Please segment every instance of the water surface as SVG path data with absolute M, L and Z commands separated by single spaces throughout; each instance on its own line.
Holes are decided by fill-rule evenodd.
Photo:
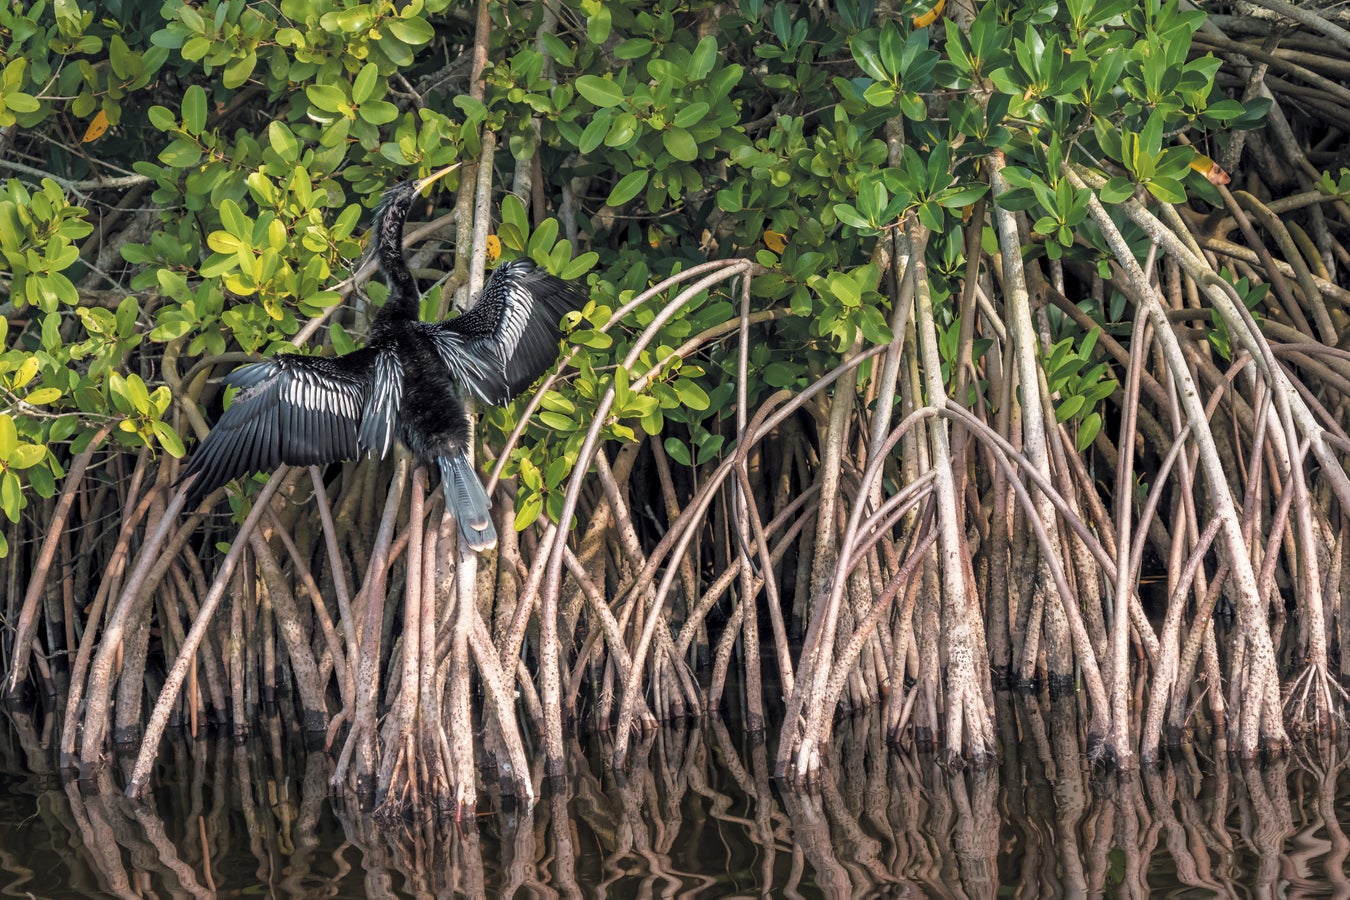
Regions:
M 610 748 L 605 736 L 572 740 L 567 779 L 540 785 L 540 800 L 529 810 L 484 795 L 475 821 L 377 816 L 327 792 L 331 761 L 272 718 L 245 744 L 173 736 L 165 742 L 151 796 L 139 804 L 123 798 L 119 759 L 86 787 L 64 779 L 53 765 L 54 730 L 30 715 L 11 712 L 0 728 L 0 890 L 6 897 L 181 896 L 376 897 L 414 896 L 619 897 L 953 897 L 1162 896 L 1350 897 L 1345 828 L 1350 821 L 1350 754 L 1345 746 L 1314 748 L 1259 766 L 1239 766 L 1192 749 L 1172 756 L 1160 770 L 1129 777 L 1094 777 L 1081 755 L 1075 702 L 1002 697 L 1003 757 L 994 769 L 953 772 L 924 751 L 887 747 L 875 715 L 837 722 L 829 764 L 816 791 L 789 791 L 771 778 L 774 746 L 715 720 L 667 727 L 634 744 L 631 767 L 619 774 L 602 765 Z

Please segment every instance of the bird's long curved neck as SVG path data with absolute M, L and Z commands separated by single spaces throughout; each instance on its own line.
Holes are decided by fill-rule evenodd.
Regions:
M 412 185 L 406 184 L 395 187 L 377 209 L 375 225 L 376 252 L 378 264 L 389 288 L 389 296 L 377 317 L 377 322 L 399 319 L 417 319 L 419 298 L 417 287 L 405 261 L 403 251 L 404 224 L 416 194 Z

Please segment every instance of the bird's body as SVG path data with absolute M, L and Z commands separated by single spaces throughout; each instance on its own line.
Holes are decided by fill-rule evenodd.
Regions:
M 314 465 L 354 458 L 369 450 L 384 457 L 396 437 L 426 466 L 440 470 L 447 505 L 473 549 L 494 547 L 497 535 L 489 514 L 490 501 L 469 458 L 472 427 L 464 404 L 466 392 L 489 404 L 505 405 L 544 372 L 556 357 L 560 318 L 584 300 L 571 286 L 522 259 L 495 269 L 476 303 L 463 316 L 431 324 L 418 319 L 419 294 L 401 253 L 403 225 L 414 197 L 440 174 L 418 182 L 404 182 L 390 189 L 376 211 L 373 245 L 390 293 L 374 321 L 365 347 L 335 358 L 283 355 L 239 369 L 224 379 L 241 390 L 191 458 L 179 482 L 188 483 L 188 503 L 193 506 L 217 487 L 242 474 L 273 469 L 281 464 Z

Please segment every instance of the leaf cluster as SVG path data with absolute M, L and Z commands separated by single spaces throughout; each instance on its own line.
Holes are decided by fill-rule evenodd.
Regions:
M 574 363 L 543 401 L 506 470 L 522 484 L 517 526 L 558 511 L 559 491 L 601 397 L 612 385 L 618 399 L 603 429 L 611 441 L 658 435 L 676 463 L 696 467 L 718 456 L 731 438 L 735 343 L 708 337 L 740 314 L 725 285 L 675 313 L 631 369 L 619 364 L 670 296 L 654 297 L 622 323 L 612 313 L 655 281 L 710 258 L 751 257 L 763 268 L 752 284 L 754 309 L 784 312 L 754 327 L 747 394 L 752 404 L 775 389 L 802 387 L 858 345 L 889 342 L 892 291 L 872 259 L 878 243 L 912 220 L 930 230 L 929 271 L 954 277 L 964 267 L 962 232 L 972 205 L 987 193 L 987 156 L 1004 153 L 1011 190 L 1003 204 L 1029 212 L 1037 241 L 1028 251 L 1106 267 L 1106 247 L 1086 216 L 1088 194 L 1066 182 L 1065 166 L 1086 165 L 1109 179 L 1100 199 L 1177 203 L 1212 190 L 1191 165 L 1190 142 L 1258 121 L 1261 108 L 1225 98 L 1214 89 L 1219 60 L 1190 50 L 1203 14 L 1171 0 L 1046 0 L 984 3 L 967 32 L 949 20 L 881 19 L 869 0 L 841 0 L 828 10 L 808 4 L 563 0 L 548 28 L 543 4 L 495 3 L 483 99 L 469 97 L 464 69 L 474 31 L 465 10 L 444 0 L 282 0 L 278 3 L 42 0 L 0 11 L 0 123 L 57 177 L 0 189 L 0 257 L 16 324 L 4 338 L 1 451 L 4 509 L 16 515 L 23 502 L 16 471 L 40 494 L 51 495 L 59 454 L 31 457 L 116 419 L 116 440 L 181 453 L 182 406 L 198 398 L 163 378 L 159 358 L 207 362 L 233 352 L 267 353 L 287 344 L 311 317 L 329 317 L 318 352 L 350 350 L 364 326 L 353 284 L 371 206 L 390 183 L 479 155 L 486 130 L 499 134 L 498 185 L 523 168 L 539 179 L 533 199 L 501 192 L 494 225 L 504 258 L 526 257 L 585 286 L 592 300 L 570 323 Z M 1046 358 L 1065 418 L 1090 440 L 1109 373 L 1093 359 L 1094 336 L 1068 332 Z M 134 173 L 152 217 L 123 241 L 111 271 L 93 268 L 90 212 L 118 202 L 98 184 L 107 171 Z M 489 445 L 509 432 L 519 408 L 485 415 Z

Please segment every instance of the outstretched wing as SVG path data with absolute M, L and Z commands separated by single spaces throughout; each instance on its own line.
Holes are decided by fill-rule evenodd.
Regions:
M 396 434 L 402 394 L 403 368 L 398 356 L 391 352 L 380 352 L 375 355 L 371 371 L 364 417 L 359 426 L 357 436 L 361 450 L 373 450 L 382 458 L 386 456 Z
M 499 266 L 492 274 L 475 305 L 457 318 L 424 326 L 432 336 L 440 356 L 457 379 L 483 401 L 496 405 L 505 405 L 544 373 L 557 357 L 561 318 L 569 311 L 582 308 L 586 298 L 571 285 L 537 267 L 527 258 Z
M 223 380 L 239 389 L 233 402 L 194 452 L 179 480 L 180 484 L 197 475 L 189 488 L 188 505 L 195 506 L 204 496 L 234 478 L 247 473 L 273 470 L 283 463 L 293 465 L 321 465 L 358 456 L 363 448 L 357 434 L 370 396 L 378 352 L 366 348 L 334 359 L 288 354 L 238 369 Z

